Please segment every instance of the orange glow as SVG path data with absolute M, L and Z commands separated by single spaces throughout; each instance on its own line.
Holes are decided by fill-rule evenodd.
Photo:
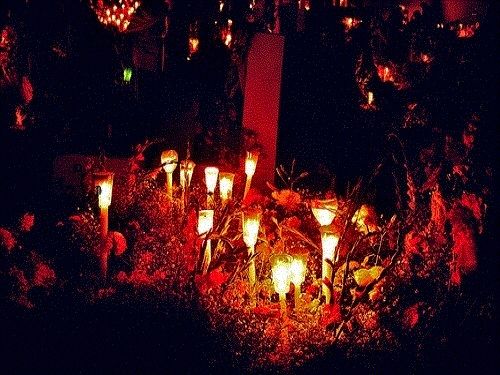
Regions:
M 232 199 L 232 194 L 234 177 L 234 173 L 231 173 L 223 172 L 219 174 L 219 185 L 220 197 L 222 202 L 225 202 L 231 199 Z
M 132 16 L 141 3 L 138 1 L 133 2 L 130 0 L 121 0 L 118 2 L 121 6 L 113 5 L 107 5 L 100 1 L 93 2 L 91 6 L 96 15 L 99 22 L 106 26 L 111 26 L 116 28 L 120 32 L 124 32 L 129 25 Z
M 338 202 L 334 199 L 326 200 L 322 200 L 316 199 L 311 202 L 311 209 L 315 218 L 321 226 L 325 226 L 330 225 L 335 217 L 338 206 Z
M 271 258 L 272 270 L 272 278 L 274 286 L 276 293 L 280 294 L 280 297 L 285 295 L 289 291 L 290 283 L 290 275 L 291 277 L 290 269 L 292 262 L 291 256 L 284 254 L 278 254 L 280 255 L 275 255 Z
M 194 54 L 198 51 L 199 47 L 199 39 L 196 37 L 190 37 L 189 40 L 189 53 L 190 55 Z
M 113 180 L 114 174 L 110 172 L 102 171 L 104 172 L 98 172 L 94 173 L 94 184 L 96 188 L 98 196 L 98 203 L 100 208 L 107 208 L 110 206 L 112 198 Z

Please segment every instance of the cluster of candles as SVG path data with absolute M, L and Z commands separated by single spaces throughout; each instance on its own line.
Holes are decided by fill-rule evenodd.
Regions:
M 220 199 L 223 206 L 232 200 L 232 193 L 235 173 L 219 172 L 218 167 L 208 166 L 205 170 L 205 181 L 207 192 L 207 209 L 199 210 L 197 230 L 199 236 L 205 241 L 205 246 L 202 267 L 202 273 L 207 273 L 211 260 L 211 246 L 209 232 L 213 229 L 214 221 L 213 197 L 218 181 L 219 185 Z M 305 281 L 307 259 L 306 255 L 296 255 L 278 254 L 271 257 L 272 277 L 275 291 L 279 294 L 281 308 L 286 312 L 286 301 L 285 296 L 292 282 L 295 287 L 295 307 L 299 306 L 301 284 Z M 332 280 L 333 264 L 338 261 L 337 247 L 340 237 L 329 228 L 336 215 L 337 205 L 336 200 L 313 200 L 311 204 L 312 213 L 321 227 L 321 239 L 323 256 L 322 269 L 322 280 Z M 249 260 L 248 273 L 248 278 L 251 290 L 254 290 L 256 282 L 255 255 L 255 247 L 257 243 L 262 212 L 258 209 L 247 209 L 243 211 L 241 220 L 243 241 L 247 247 L 247 252 Z M 108 231 L 108 210 L 111 203 L 114 173 L 104 171 L 93 173 L 100 211 L 101 237 L 106 238 Z M 178 163 L 178 153 L 174 150 L 166 150 L 161 155 L 161 163 L 167 177 L 166 182 L 167 197 L 171 201 L 173 192 L 173 175 Z M 184 206 L 196 163 L 190 160 L 183 160 L 180 164 L 180 185 L 182 189 L 181 201 Z M 255 152 L 247 152 L 245 163 L 246 182 L 243 197 L 247 195 L 255 172 L 259 154 Z M 331 302 L 331 289 L 323 282 L 322 291 L 327 304 Z M 252 303 L 255 303 L 255 297 L 252 292 Z
M 140 5 L 140 1 L 130 0 L 119 0 L 116 2 L 104 2 L 101 0 L 96 2 L 92 7 L 97 16 L 98 20 L 104 25 L 110 25 L 116 27 L 121 32 L 125 31 L 129 25 L 132 16 Z

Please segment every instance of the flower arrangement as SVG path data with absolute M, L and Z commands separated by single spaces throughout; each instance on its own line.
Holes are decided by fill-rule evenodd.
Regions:
M 280 166 L 279 173 L 288 185 L 283 190 L 270 185 L 271 191 L 263 195 L 251 187 L 243 200 L 245 171 L 236 171 L 233 199 L 224 202 L 214 193 L 211 227 L 199 234 L 198 212 L 204 211 L 207 204 L 205 185 L 194 177 L 189 192 L 183 190 L 186 185 L 174 184 L 171 191 L 166 191 L 161 177 L 162 164 L 152 172 L 140 168 L 144 147 L 138 147 L 138 153 L 131 161 L 130 176 L 117 180 L 110 211 L 110 232 L 101 239 L 97 207 L 91 207 L 57 224 L 56 229 L 66 247 L 75 253 L 65 255 L 72 258 L 78 255 L 77 275 L 64 269 L 68 264 L 60 261 L 54 269 L 44 258 L 30 255 L 31 263 L 23 269 L 13 258 L 13 254 L 23 252 L 23 239 L 34 226 L 34 216 L 29 213 L 23 216 L 18 230 L 0 229 L 0 246 L 10 266 L 0 272 L 15 287 L 9 296 L 18 303 L 33 308 L 36 304 L 28 292 L 33 288 L 51 291 L 69 284 L 63 279 L 72 279 L 71 285 L 91 302 L 108 298 L 129 298 L 138 290 L 149 290 L 159 298 L 194 303 L 207 312 L 209 326 L 218 332 L 225 331 L 231 339 L 233 361 L 254 370 L 283 370 L 306 364 L 334 346 L 348 353 L 363 350 L 382 350 L 401 347 L 403 339 L 410 337 L 417 339 L 432 318 L 439 314 L 452 288 L 459 286 L 463 277 L 477 268 L 476 237 L 484 213 L 479 196 L 469 191 L 447 202 L 441 193 L 439 180 L 427 181 L 418 187 L 410 177 L 406 182 L 405 207 L 390 217 L 380 216 L 374 207 L 366 203 L 371 178 L 365 182 L 361 180 L 342 195 L 332 191 L 327 194 L 329 199 L 319 201 L 334 214 L 320 229 L 313 210 L 318 208 L 318 196 L 294 187 L 295 179 Z M 325 257 L 321 234 L 335 233 L 334 255 Z M 103 280 L 95 259 L 106 259 L 110 264 L 107 279 Z M 419 190 L 427 189 L 430 183 L 433 187 L 430 201 L 419 199 Z M 251 216 L 250 212 L 258 212 L 255 229 L 244 228 Z M 301 259 L 305 267 L 297 272 L 292 266 L 294 259 Z M 321 270 L 326 264 L 332 272 L 326 274 Z M 275 263 L 278 256 L 287 261 Z M 448 235 L 444 225 L 452 226 Z

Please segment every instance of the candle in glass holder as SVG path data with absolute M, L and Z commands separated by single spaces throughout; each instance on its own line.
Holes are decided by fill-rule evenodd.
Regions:
M 321 226 L 326 226 L 330 225 L 335 217 L 338 206 L 336 199 L 322 200 L 316 199 L 311 202 L 311 209 L 316 219 Z
M 205 180 L 207 191 L 207 206 L 210 207 L 210 204 L 213 199 L 214 194 L 217 184 L 219 169 L 216 167 L 206 167 L 205 170 Z
M 205 239 L 209 231 L 213 228 L 214 210 L 200 210 L 198 214 L 198 235 L 204 239 Z M 202 274 L 206 274 L 211 261 L 211 242 L 209 238 L 206 241 L 202 265 Z
M 288 255 L 284 254 L 279 254 L 271 257 L 272 275 L 272 279 L 275 291 L 279 294 L 280 306 L 282 312 L 285 313 L 286 311 L 286 294 L 289 290 L 291 278 L 291 273 L 292 257 Z
M 324 280 L 327 279 L 333 284 L 333 269 L 332 265 L 335 263 L 337 255 L 336 252 L 337 246 L 339 241 L 339 237 L 334 233 L 330 231 L 323 231 L 321 235 L 322 247 L 322 260 L 322 290 L 326 300 L 326 303 L 329 304 L 331 299 L 331 291 L 329 287 L 325 284 Z
M 302 284 L 305 280 L 307 262 L 307 258 L 305 254 L 298 254 L 293 256 L 293 259 L 290 268 L 291 280 L 294 285 L 294 292 L 295 308 L 297 309 L 299 305 L 300 296 L 301 292 L 300 289 Z
M 259 151 L 251 151 L 253 152 L 248 151 L 247 154 L 245 161 L 245 169 L 246 179 L 245 188 L 243 196 L 244 200 L 249 191 L 250 190 L 252 178 L 255 173 L 259 155 Z
M 245 243 L 248 248 L 248 254 L 251 258 L 254 254 L 255 248 L 256 241 L 257 242 L 261 216 L 261 212 L 257 210 L 249 210 L 243 213 L 242 223 L 243 229 L 243 239 Z M 252 289 L 255 285 L 256 277 L 255 262 L 253 258 L 249 265 L 249 282 Z
M 223 205 L 224 205 L 229 201 L 233 198 L 232 197 L 233 183 L 235 174 L 233 173 L 221 172 L 219 175 L 219 186 L 220 198 Z
M 172 189 L 173 181 L 172 177 L 173 173 L 176 168 L 178 161 L 178 153 L 174 150 L 167 150 L 162 152 L 161 157 L 161 163 L 165 172 L 166 172 L 167 178 L 166 184 L 167 190 L 167 195 L 169 199 L 172 199 Z

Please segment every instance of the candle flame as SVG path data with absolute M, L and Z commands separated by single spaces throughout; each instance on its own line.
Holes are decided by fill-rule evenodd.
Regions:
M 98 203 L 100 208 L 106 208 L 110 206 L 112 198 L 113 178 L 113 173 L 107 172 L 95 172 L 94 175 L 94 183 L 97 189 L 98 199 Z
M 339 237 L 335 234 L 331 232 L 323 232 L 321 237 L 323 254 L 323 260 L 327 259 L 333 262 L 337 261 L 336 260 L 336 249 L 339 241 Z
M 248 176 L 252 176 L 255 174 L 257 162 L 258 161 L 259 153 L 254 151 L 253 152 L 247 151 L 247 154 L 245 162 L 245 174 Z
M 271 259 L 272 267 L 272 278 L 274 286 L 275 291 L 281 295 L 286 294 L 289 290 L 290 278 L 291 274 L 290 270 L 292 261 L 292 258 L 288 255 L 281 254 L 283 255 L 276 255 Z
M 216 167 L 206 167 L 205 170 L 205 180 L 208 194 L 213 194 L 215 190 L 217 183 L 219 171 L 220 170 Z
M 243 214 L 243 239 L 245 243 L 248 247 L 254 247 L 257 241 L 260 224 L 260 219 L 261 215 L 259 211 L 252 212 L 254 211 L 249 211 Z
M 291 279 L 295 287 L 299 288 L 302 283 L 304 282 L 306 273 L 306 261 L 305 257 L 303 257 L 295 256 L 292 262 L 290 267 Z
M 198 234 L 201 235 L 206 235 L 213 227 L 214 210 L 200 210 L 198 216 Z
M 232 194 L 234 178 L 234 174 L 232 173 L 220 173 L 219 180 L 219 184 L 220 198 L 224 201 L 232 198 Z

